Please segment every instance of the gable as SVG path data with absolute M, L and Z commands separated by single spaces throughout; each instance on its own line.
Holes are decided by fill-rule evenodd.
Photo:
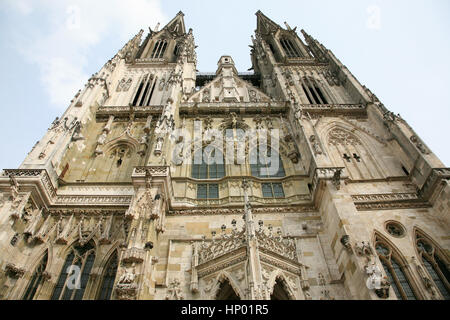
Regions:
M 214 79 L 214 80 L 207 84 L 200 90 L 189 97 L 188 102 L 207 103 L 237 102 L 246 103 L 269 102 L 273 100 L 259 89 L 248 82 L 233 74 L 232 80 L 228 79 L 225 79 L 220 75 Z

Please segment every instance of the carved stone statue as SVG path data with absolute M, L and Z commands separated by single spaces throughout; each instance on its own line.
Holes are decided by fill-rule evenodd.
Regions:
M 133 264 L 132 268 L 128 269 L 126 269 L 124 273 L 121 276 L 118 282 L 120 284 L 130 284 L 134 282 L 136 277 L 135 272 L 135 265 Z
M 319 144 L 315 135 L 311 135 L 309 140 L 310 140 L 313 151 L 315 155 L 321 154 L 323 153 L 321 148 Z

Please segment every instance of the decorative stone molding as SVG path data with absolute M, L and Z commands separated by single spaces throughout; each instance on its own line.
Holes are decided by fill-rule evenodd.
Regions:
M 141 263 L 144 261 L 145 255 L 145 250 L 136 248 L 128 248 L 123 254 L 122 261 L 125 263 Z
M 409 200 L 418 200 L 419 198 L 417 194 L 415 193 L 391 193 L 389 194 L 367 194 L 355 195 L 351 195 L 352 199 L 355 203 L 380 202 L 390 201 Z
M 193 102 L 181 103 L 179 111 L 180 115 L 184 115 L 187 117 L 196 117 L 200 114 L 214 114 L 215 117 L 220 116 L 226 117 L 232 112 L 239 114 L 284 114 L 289 110 L 287 102 L 263 102 L 231 102 L 227 103 L 223 102 L 207 103 Z
M 361 211 L 370 210 L 377 210 L 403 208 L 424 208 L 431 207 L 431 204 L 425 201 L 416 193 L 392 193 L 390 194 L 374 194 L 352 195 L 352 199 L 354 202 L 357 209 Z
M 299 104 L 303 112 L 306 112 L 312 115 L 314 114 L 317 115 L 342 115 L 349 116 L 347 115 L 358 116 L 363 116 L 363 117 L 367 116 L 367 111 L 365 106 L 361 104 Z
M 170 211 L 168 215 L 242 215 L 244 212 L 244 210 L 239 208 L 195 208 L 191 209 L 183 209 Z M 291 207 L 285 206 L 287 207 L 254 207 L 253 212 L 257 214 L 262 213 L 316 213 L 318 209 L 313 206 L 295 206 Z M 310 216 L 315 216 L 314 214 Z

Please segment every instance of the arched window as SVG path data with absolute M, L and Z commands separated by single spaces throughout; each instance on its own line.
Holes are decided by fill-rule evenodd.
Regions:
M 416 232 L 416 246 L 420 257 L 429 274 L 443 296 L 445 300 L 450 300 L 450 274 L 448 266 L 448 262 L 443 252 L 434 241 L 427 237 L 423 234 L 419 232 Z
M 44 276 L 43 274 L 47 266 L 48 258 L 48 251 L 46 251 L 38 266 L 36 268 L 34 272 L 30 282 L 24 295 L 23 300 L 33 300 L 33 299 L 38 291 L 42 286 L 44 282 Z
M 290 39 L 285 38 L 281 38 L 280 41 L 281 45 L 283 48 L 288 58 L 295 58 L 302 57 L 302 56 L 296 46 L 292 43 Z
M 83 245 L 79 243 L 74 244 L 70 252 L 67 257 L 53 293 L 51 300 L 82 300 L 89 278 L 90 274 L 95 258 L 95 248 L 93 242 L 91 241 Z
M 265 148 L 259 146 L 251 152 L 249 161 L 250 161 L 251 174 L 256 177 L 263 178 L 272 178 L 283 177 L 285 176 L 285 172 L 282 160 L 280 155 L 272 148 Z
M 104 272 L 98 300 L 110 300 L 112 295 L 114 282 L 116 277 L 118 265 L 118 260 L 117 251 L 114 251 L 107 263 Z
M 416 300 L 417 297 L 412 286 L 411 287 L 409 276 L 405 266 L 404 266 L 400 259 L 397 255 L 387 243 L 379 238 L 377 238 L 375 246 L 378 255 L 383 266 L 384 270 L 388 277 L 390 283 L 398 299 L 409 300 Z
M 152 75 L 145 75 L 142 79 L 136 92 L 132 103 L 133 106 L 149 106 L 154 92 L 157 80 L 157 78 Z
M 324 93 L 320 87 L 314 79 L 307 77 L 303 77 L 305 78 L 301 78 L 302 88 L 310 104 L 327 104 L 329 103 Z
M 159 59 L 163 58 L 165 51 L 167 47 L 167 40 L 163 39 L 161 39 L 157 41 L 155 45 L 152 53 L 151 58 Z
M 174 51 L 173 53 L 175 57 L 178 57 L 180 55 L 182 46 L 180 43 L 177 43 L 175 46 Z

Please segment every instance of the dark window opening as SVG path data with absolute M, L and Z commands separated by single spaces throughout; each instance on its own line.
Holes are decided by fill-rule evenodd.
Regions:
M 40 263 L 34 272 L 30 282 L 24 295 L 23 300 L 33 300 L 39 288 L 43 286 L 44 280 L 43 274 L 47 266 L 48 256 L 48 252 L 46 252 Z
M 112 293 L 113 291 L 113 287 L 117 272 L 118 264 L 117 250 L 112 255 L 108 262 L 106 267 L 104 268 L 106 269 L 103 276 L 102 283 L 98 300 L 111 300 Z
M 135 97 L 133 101 L 133 105 L 136 106 L 138 102 L 139 97 L 142 90 L 144 84 L 142 82 L 139 86 L 139 87 L 136 93 Z
M 325 97 L 322 92 L 320 88 L 316 87 L 315 88 L 316 90 L 322 100 L 323 104 L 328 104 L 327 99 L 326 101 Z
M 301 56 L 295 45 L 288 39 L 285 39 L 283 38 L 279 40 L 286 54 L 289 58 L 297 58 Z
M 139 104 L 139 106 L 143 106 L 144 105 L 144 101 L 148 91 L 150 85 L 150 81 L 149 83 L 148 81 L 145 87 L 145 89 L 143 93 L 142 98 Z

